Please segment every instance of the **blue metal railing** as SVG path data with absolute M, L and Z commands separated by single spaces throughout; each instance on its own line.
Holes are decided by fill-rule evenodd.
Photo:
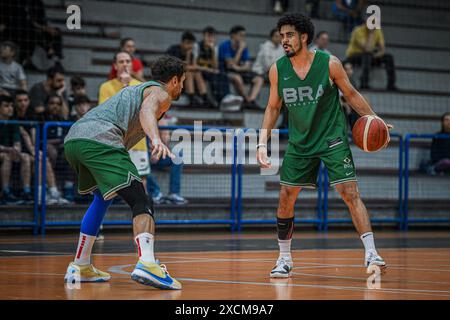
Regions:
M 404 185 L 403 204 L 402 208 L 403 218 L 402 230 L 407 231 L 409 223 L 445 223 L 450 222 L 450 218 L 409 218 L 409 166 L 410 156 L 409 152 L 411 139 L 424 139 L 441 138 L 450 139 L 450 134 L 406 134 L 404 141 L 405 162 L 404 167 L 403 179 Z
M 41 179 L 41 190 L 40 201 L 34 201 L 33 210 L 33 221 L 13 222 L 6 222 L 0 223 L 0 227 L 32 227 L 34 235 L 40 230 L 44 235 L 46 226 L 71 226 L 80 225 L 81 222 L 67 221 L 46 221 L 47 208 L 46 204 L 46 180 L 47 174 L 46 170 L 47 152 L 40 152 L 40 139 L 42 135 L 42 150 L 47 150 L 48 129 L 53 126 L 70 127 L 73 122 L 48 122 L 44 124 L 42 134 L 38 122 L 28 121 L 0 121 L 0 125 L 24 125 L 36 127 L 34 169 L 34 199 L 38 199 L 39 181 Z M 159 220 L 156 224 L 229 224 L 232 231 L 241 230 L 243 224 L 264 224 L 275 223 L 277 219 L 243 219 L 243 199 L 242 194 L 244 182 L 243 171 L 243 164 L 238 158 L 240 147 L 237 132 L 241 133 L 250 129 L 239 129 L 208 127 L 201 127 L 202 132 L 212 129 L 233 134 L 233 159 L 230 169 L 231 178 L 230 203 L 229 219 L 185 219 Z M 450 138 L 450 134 L 407 134 L 403 137 L 395 133 L 391 133 L 391 137 L 398 138 L 399 143 L 398 182 L 398 215 L 391 218 L 372 218 L 371 222 L 397 222 L 402 230 L 407 230 L 409 223 L 420 222 L 431 223 L 450 222 L 450 218 L 409 218 L 409 175 L 410 147 L 411 139 L 430 139 L 435 137 Z M 327 231 L 329 223 L 351 222 L 351 219 L 330 219 L 328 205 L 328 175 L 325 167 L 321 164 L 319 174 L 316 213 L 316 218 L 308 219 L 295 219 L 296 223 L 309 223 L 317 225 L 318 230 Z M 160 130 L 169 130 L 182 129 L 193 131 L 199 128 L 195 126 L 161 126 Z M 104 225 L 131 225 L 131 220 L 106 220 Z M 280 130 L 279 134 L 286 134 L 288 130 Z M 41 172 L 38 171 L 41 165 Z
M 33 228 L 33 234 L 37 234 L 39 227 L 39 203 L 35 200 L 38 199 L 39 185 L 39 168 L 40 162 L 39 163 L 40 134 L 40 129 L 39 122 L 33 121 L 2 120 L 0 120 L 0 125 L 18 125 L 33 126 L 36 130 L 35 134 L 34 167 L 34 192 L 33 213 L 33 222 L 4 222 L 0 223 L 0 227 L 32 226 Z

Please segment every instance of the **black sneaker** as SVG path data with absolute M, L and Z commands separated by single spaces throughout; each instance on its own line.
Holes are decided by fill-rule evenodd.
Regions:
M 8 204 L 17 204 L 22 201 L 16 197 L 11 193 L 4 193 L 4 194 L 3 198 L 7 205 Z
M 254 110 L 262 110 L 260 106 L 255 102 L 257 101 L 248 101 L 250 102 L 246 102 L 243 104 L 243 108 L 245 109 Z
M 205 96 L 202 96 L 203 103 L 203 107 L 210 108 L 217 108 L 217 102 L 215 101 L 207 95 L 203 95 Z
M 202 98 L 196 95 L 192 98 L 190 105 L 191 104 L 192 107 L 202 107 L 204 103 Z
M 24 192 L 21 197 L 21 198 L 23 202 L 23 204 L 30 204 L 34 202 L 34 198 L 32 194 L 30 193 L 32 192 Z

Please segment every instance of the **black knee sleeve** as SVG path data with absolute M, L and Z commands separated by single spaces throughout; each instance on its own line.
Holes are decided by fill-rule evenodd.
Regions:
M 117 194 L 121 196 L 124 200 L 130 207 L 132 211 L 133 218 L 139 215 L 144 214 L 149 214 L 154 219 L 154 213 L 153 202 L 151 198 L 146 194 L 143 184 L 137 180 L 133 180 L 129 187 L 117 191 Z
M 277 217 L 277 221 L 278 239 L 281 240 L 290 240 L 292 237 L 294 225 L 294 217 L 285 219 Z

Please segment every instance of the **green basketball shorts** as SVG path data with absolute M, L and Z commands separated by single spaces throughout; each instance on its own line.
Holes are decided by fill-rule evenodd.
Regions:
M 320 162 L 322 160 L 328 171 L 329 183 L 330 186 L 351 181 L 357 181 L 356 176 L 356 172 L 351 151 L 349 147 L 347 147 L 333 153 L 316 157 L 302 157 L 294 153 L 287 153 L 284 158 L 280 172 L 280 184 L 288 186 L 299 186 L 305 188 L 316 188 Z
M 129 154 L 125 148 L 115 148 L 92 140 L 77 139 L 70 140 L 64 144 L 65 154 L 67 160 L 78 176 L 78 192 L 81 194 L 87 194 L 98 188 L 106 201 L 112 199 L 118 190 L 128 187 L 134 179 L 142 181 L 135 166 L 131 160 Z

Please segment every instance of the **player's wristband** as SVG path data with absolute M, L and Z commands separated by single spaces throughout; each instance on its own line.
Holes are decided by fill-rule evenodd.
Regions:
M 265 147 L 267 150 L 267 145 L 265 144 L 258 144 L 256 147 L 257 151 L 260 147 Z

